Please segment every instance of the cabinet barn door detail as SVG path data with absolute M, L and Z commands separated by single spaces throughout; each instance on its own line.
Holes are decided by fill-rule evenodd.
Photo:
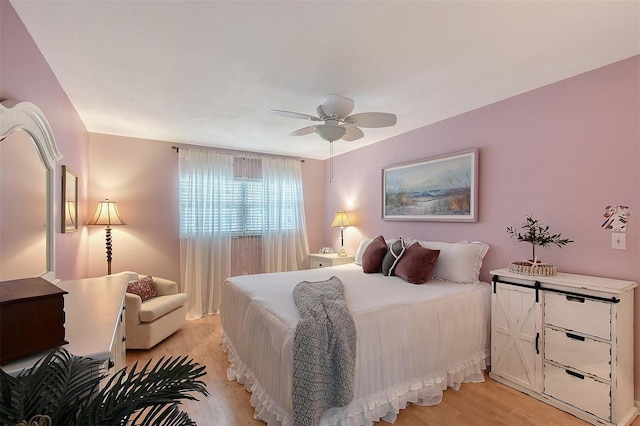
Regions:
M 540 344 L 541 322 L 541 304 L 536 299 L 536 289 L 499 283 L 494 283 L 494 291 L 492 295 L 492 322 L 491 351 L 492 373 L 514 382 L 525 388 L 538 392 L 542 390 L 542 358 Z

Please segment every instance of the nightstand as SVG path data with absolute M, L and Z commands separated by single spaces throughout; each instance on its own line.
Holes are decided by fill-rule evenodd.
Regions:
M 315 253 L 309 255 L 311 269 L 327 267 L 334 266 L 351 263 L 355 260 L 355 255 L 339 256 L 335 253 L 327 254 L 323 254 Z

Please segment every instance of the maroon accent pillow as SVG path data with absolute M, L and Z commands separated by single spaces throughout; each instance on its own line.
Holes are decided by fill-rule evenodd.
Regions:
M 157 295 L 156 287 L 154 282 L 151 276 L 147 274 L 147 276 L 143 278 L 136 281 L 132 281 L 128 283 L 127 288 L 127 293 L 135 294 L 141 297 L 142 301 L 144 301 L 154 297 Z
M 400 277 L 406 281 L 411 283 L 418 284 L 426 283 L 430 278 L 441 250 L 433 250 L 425 248 L 416 242 L 406 249 L 395 268 L 395 275 Z
M 377 273 L 381 272 L 382 264 L 383 259 L 387 251 L 387 245 L 384 237 L 381 235 L 376 238 L 368 245 L 363 254 L 362 261 L 363 273 Z

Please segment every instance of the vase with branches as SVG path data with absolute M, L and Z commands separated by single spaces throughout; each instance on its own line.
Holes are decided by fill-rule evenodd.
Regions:
M 553 244 L 561 248 L 574 241 L 563 237 L 560 233 L 552 234 L 548 225 L 545 225 L 537 219 L 534 219 L 531 215 L 526 217 L 525 223 L 521 226 L 522 232 L 517 231 L 514 227 L 507 227 L 507 232 L 512 238 L 516 237 L 518 241 L 527 242 L 531 243 L 532 247 L 532 257 L 529 261 L 534 265 L 542 262 L 537 259 L 536 252 L 536 246 L 547 248 L 546 247 Z
M 196 425 L 186 413 L 180 410 L 180 400 L 198 400 L 192 393 L 208 396 L 205 384 L 200 378 L 206 374 L 205 368 L 187 357 L 162 357 L 154 364 L 151 359 L 140 369 L 137 362 L 131 368 L 124 368 L 109 377 L 98 373 L 102 363 L 93 359 L 75 356 L 64 349 L 57 349 L 44 356 L 31 368 L 14 377 L 0 370 L 0 425 L 51 425 L 55 426 L 92 425 L 100 426 L 123 425 L 160 425 L 169 426 Z

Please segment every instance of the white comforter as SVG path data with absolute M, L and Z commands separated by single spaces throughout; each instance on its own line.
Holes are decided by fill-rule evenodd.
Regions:
M 464 284 L 436 281 L 421 285 L 410 284 L 397 277 L 387 277 L 380 274 L 363 274 L 361 266 L 350 264 L 334 267 L 282 273 L 241 276 L 229 278 L 223 287 L 221 318 L 223 329 L 223 348 L 228 352 L 231 365 L 228 371 L 228 378 L 244 384 L 252 393 L 251 403 L 256 408 L 256 416 L 271 425 L 291 425 L 291 398 L 292 380 L 293 338 L 299 315 L 292 294 L 293 287 L 301 281 L 322 281 L 335 275 L 344 282 L 345 298 L 356 325 L 357 339 L 355 397 L 348 407 L 330 409 L 325 413 L 321 424 L 357 425 L 369 424 L 382 418 L 393 422 L 398 412 L 410 402 L 429 405 L 439 403 L 447 386 L 458 389 L 462 381 L 482 381 L 489 353 L 490 286 L 486 283 Z

